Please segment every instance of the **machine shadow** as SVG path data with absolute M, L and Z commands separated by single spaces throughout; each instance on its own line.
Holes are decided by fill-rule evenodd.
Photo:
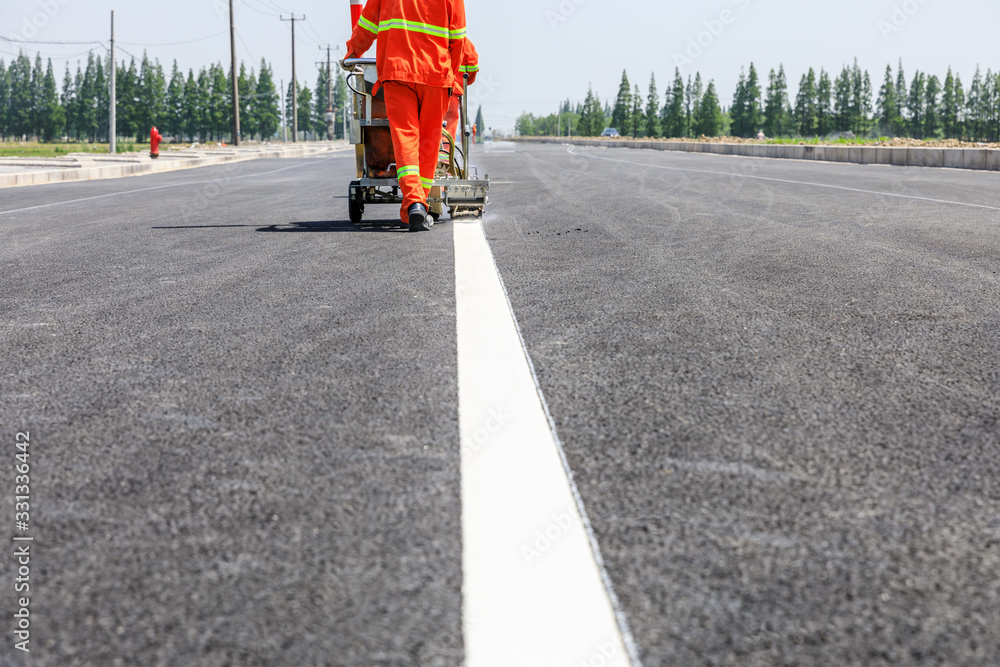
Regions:
M 271 225 L 257 228 L 256 232 L 276 233 L 340 233 L 349 232 L 358 233 L 393 233 L 408 232 L 406 228 L 402 227 L 398 220 L 391 220 L 363 222 L 356 224 L 348 220 L 332 220 L 328 221 L 308 221 Z

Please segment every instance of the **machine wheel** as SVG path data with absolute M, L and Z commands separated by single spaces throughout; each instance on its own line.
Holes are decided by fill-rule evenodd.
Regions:
M 356 225 L 361 223 L 365 207 L 361 189 L 357 186 L 353 184 L 349 187 L 349 214 L 351 222 Z

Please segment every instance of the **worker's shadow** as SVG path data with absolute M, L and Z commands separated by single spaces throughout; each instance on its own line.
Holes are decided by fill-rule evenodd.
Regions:
M 374 232 L 390 233 L 408 231 L 400 225 L 399 219 L 393 220 L 376 220 L 366 221 L 356 224 L 349 220 L 307 221 L 273 225 L 257 228 L 258 232 L 300 233 L 304 232 L 321 233 L 351 232 L 355 233 Z

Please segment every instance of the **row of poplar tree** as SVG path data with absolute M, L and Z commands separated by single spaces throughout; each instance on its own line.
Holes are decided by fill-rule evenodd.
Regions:
M 0 140 L 37 137 L 47 141 L 65 138 L 78 141 L 108 141 L 110 100 L 109 86 L 110 58 L 88 55 L 85 65 L 78 63 L 74 74 L 68 64 L 60 86 L 50 59 L 46 65 L 39 54 L 33 63 L 22 51 L 8 66 L 0 59 Z M 119 62 L 116 71 L 116 124 L 118 137 L 134 137 L 138 142 L 147 139 L 152 126 L 157 126 L 161 133 L 180 141 L 223 141 L 232 138 L 232 77 L 220 63 L 184 74 L 175 61 L 168 80 L 160 63 L 144 55 L 140 62 Z M 271 66 L 262 58 L 258 71 L 248 70 L 241 64 L 237 79 L 240 99 L 241 137 L 268 140 L 278 135 L 282 123 L 281 102 Z M 327 70 L 322 67 L 314 89 L 301 85 L 296 92 L 290 82 L 285 91 L 285 123 L 291 128 L 292 94 L 298 94 L 298 131 L 326 135 L 325 117 L 329 99 Z M 338 121 L 348 96 L 344 78 L 336 70 L 333 75 L 333 107 Z M 337 139 L 343 136 L 342 122 L 333 123 Z
M 636 137 L 665 137 L 718 136 L 724 133 L 739 137 L 755 137 L 760 131 L 769 137 L 821 137 L 850 133 L 856 136 L 906 136 L 923 139 L 953 138 L 974 141 L 1000 141 L 1000 72 L 982 74 L 978 67 L 968 89 L 949 67 L 943 82 L 938 76 L 917 71 L 908 81 L 901 61 L 895 73 L 889 65 L 876 97 L 868 71 L 862 71 L 855 60 L 852 67 L 844 67 L 836 78 L 821 68 L 818 75 L 812 67 L 801 79 L 794 101 L 790 98 L 784 67 L 770 71 L 765 87 L 752 63 L 741 72 L 731 107 L 723 111 L 713 80 L 706 87 L 699 72 L 685 81 L 678 69 L 662 104 L 652 75 L 645 101 L 637 84 L 633 87 L 624 71 L 615 104 L 602 103 L 591 87 L 583 104 L 564 102 L 559 113 L 542 118 L 523 113 L 514 128 L 520 135 L 560 135 L 597 136 L 606 127 L 615 127 L 622 135 Z

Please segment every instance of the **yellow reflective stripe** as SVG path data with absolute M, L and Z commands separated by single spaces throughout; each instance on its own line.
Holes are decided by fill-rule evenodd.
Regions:
M 409 176 L 419 176 L 419 166 L 406 165 L 406 166 L 397 167 L 397 177 L 401 178 Z
M 439 37 L 444 37 L 453 40 L 464 39 L 466 36 L 466 29 L 452 30 L 439 26 L 402 19 L 390 19 L 386 21 L 381 22 L 376 26 L 372 25 L 379 33 L 394 29 L 398 29 L 426 34 Z
M 459 71 L 471 73 L 480 71 L 479 70 L 479 66 L 478 65 L 475 65 L 471 66 L 462 66 Z
M 377 34 L 379 30 L 379 25 L 375 24 L 362 16 L 359 20 L 358 24 L 362 27 L 371 32 Z
M 434 183 L 433 179 L 427 179 L 422 177 L 421 178 L 420 177 L 421 183 L 424 188 L 432 188 Z
M 434 36 L 445 37 L 449 37 L 449 32 L 446 28 L 402 19 L 392 19 L 380 23 L 378 27 L 379 33 L 393 29 L 400 29 L 408 31 L 423 33 Z

